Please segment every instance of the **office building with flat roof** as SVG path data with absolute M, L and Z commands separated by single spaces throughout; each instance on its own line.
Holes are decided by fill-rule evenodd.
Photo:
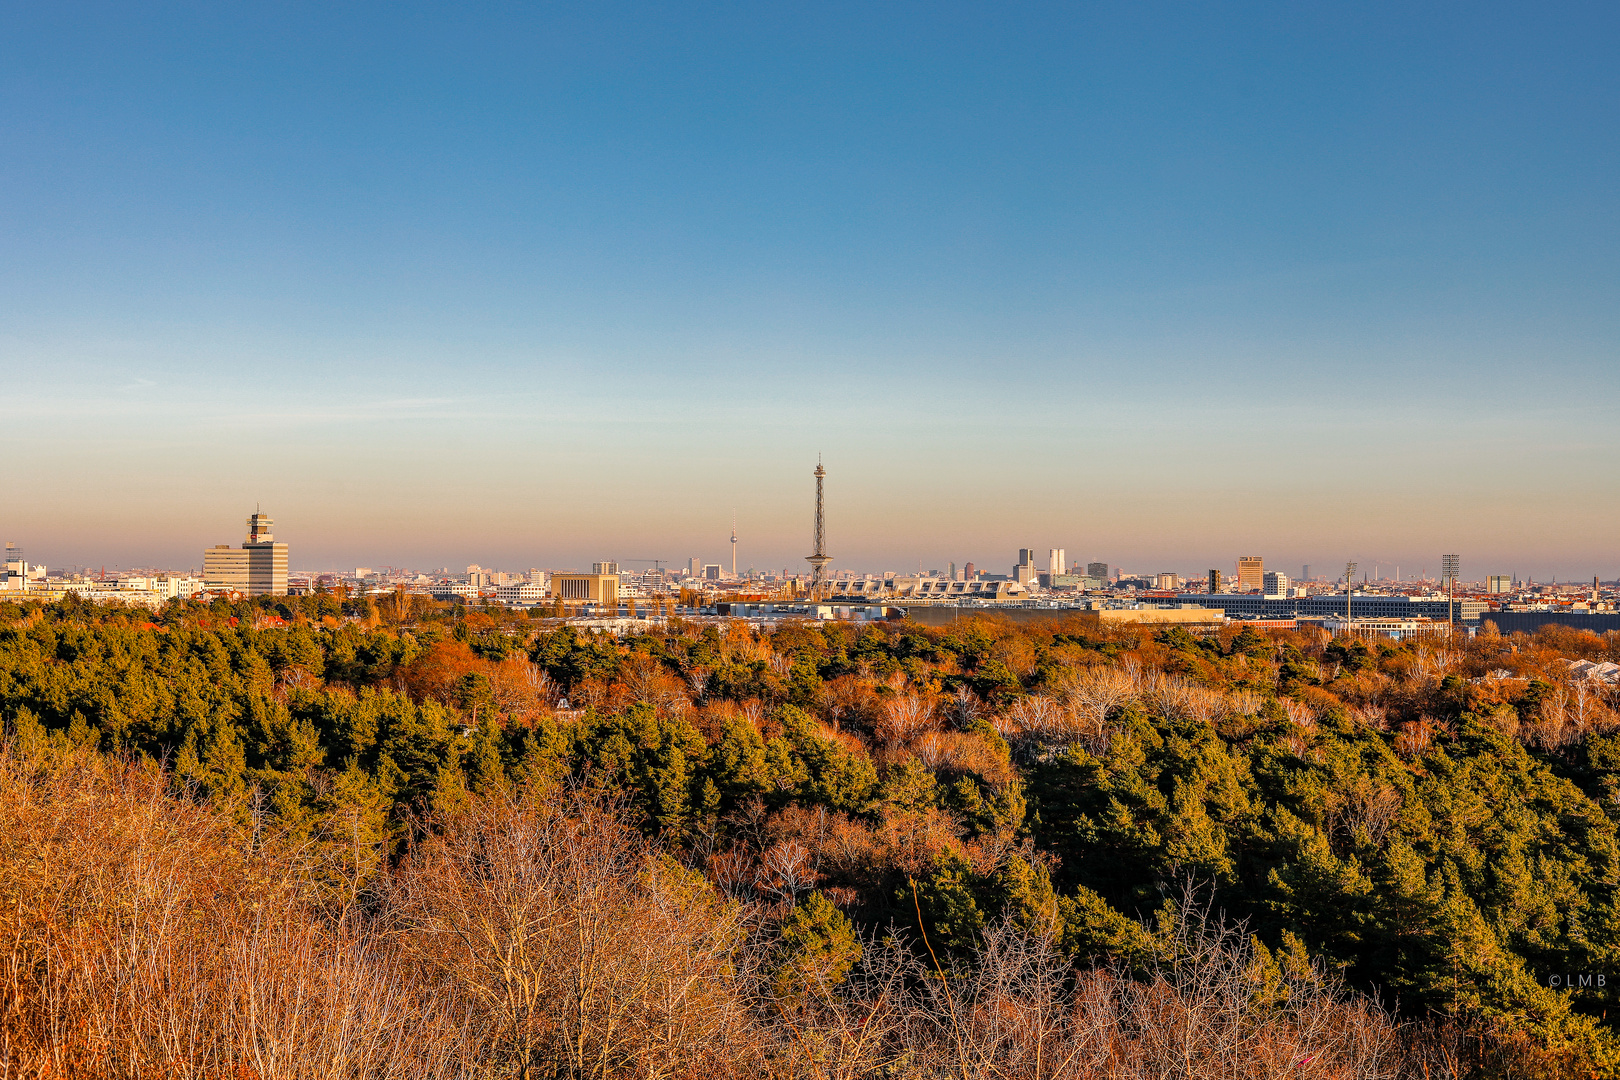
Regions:
M 238 550 L 222 544 L 204 550 L 204 587 L 210 591 L 237 591 L 251 596 L 268 595 L 286 595 L 288 591 L 288 544 L 275 542 L 270 530 L 274 523 L 268 516 L 256 511 L 247 521 L 248 533 L 246 540 Z
M 26 591 L 28 565 L 23 550 L 11 542 L 6 542 L 4 554 L 4 564 L 0 566 L 0 590 Z
M 1240 589 L 1252 589 L 1258 591 L 1264 588 L 1264 571 L 1263 558 L 1256 556 L 1244 556 L 1237 559 L 1237 584 Z
M 233 591 L 247 593 L 249 586 L 249 552 L 226 544 L 220 544 L 203 551 L 203 577 L 205 589 L 209 591 Z

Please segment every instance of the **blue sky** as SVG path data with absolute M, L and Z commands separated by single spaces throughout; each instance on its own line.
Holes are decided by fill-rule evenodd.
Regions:
M 746 565 L 803 566 L 814 455 L 832 470 L 834 564 L 863 568 L 1005 563 L 1029 545 L 1139 569 L 1196 572 L 1256 551 L 1278 566 L 1376 560 L 1416 569 L 1458 549 L 1468 571 L 1616 575 L 1619 356 L 1617 9 L 1595 5 L 820 5 L 3 5 L 0 26 L 0 355 L 11 389 L 0 436 L 8 477 L 0 530 L 47 563 L 191 563 L 262 500 L 304 567 L 373 563 L 571 566 L 609 557 L 722 558 L 734 506 Z

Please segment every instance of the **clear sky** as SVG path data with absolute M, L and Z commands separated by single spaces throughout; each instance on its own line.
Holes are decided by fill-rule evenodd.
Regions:
M 941 567 L 952 560 L 1004 571 L 1021 545 L 1148 571 L 1199 572 L 1254 552 L 1286 570 L 1378 561 L 1408 573 L 1460 551 L 1465 574 L 1620 575 L 1620 64 L 1620 9 L 1611 4 L 807 4 L 0 4 L 0 533 L 45 563 L 196 565 L 203 545 L 239 541 L 245 515 L 262 503 L 299 566 L 578 566 L 599 558 L 724 559 L 735 508 L 742 565 L 804 568 L 816 454 L 827 462 L 834 569 Z

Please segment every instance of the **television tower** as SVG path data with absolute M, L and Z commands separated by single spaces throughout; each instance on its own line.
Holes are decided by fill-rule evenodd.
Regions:
M 736 517 L 734 512 L 730 543 L 731 543 L 731 577 L 734 581 L 737 576 L 737 546 L 738 541 L 736 529 Z
M 825 565 L 833 560 L 825 551 L 824 508 L 824 484 L 825 470 L 818 457 L 818 464 L 814 474 L 816 479 L 816 495 L 813 538 L 814 550 L 811 556 L 806 557 L 812 568 L 810 595 L 812 601 L 819 600 L 826 583 Z

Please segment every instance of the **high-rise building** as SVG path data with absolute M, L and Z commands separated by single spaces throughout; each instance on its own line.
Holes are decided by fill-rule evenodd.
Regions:
M 288 544 L 274 542 L 271 532 L 272 520 L 266 515 L 257 512 L 248 519 L 249 535 L 243 546 L 249 553 L 249 595 L 286 595 L 288 590 Z
M 1289 587 L 1289 580 L 1286 575 L 1278 571 L 1268 571 L 1263 574 L 1263 593 L 1268 596 L 1285 596 Z
M 1216 594 L 1222 592 L 1224 585 L 1223 575 L 1221 571 L 1217 569 L 1209 569 L 1207 579 L 1207 591 L 1212 594 Z
M 1018 549 L 1018 560 L 1017 565 L 1024 566 L 1033 565 L 1035 550 L 1033 549 L 1023 548 L 1025 549 Z
M 703 571 L 703 564 L 700 558 L 696 557 L 692 557 L 689 561 L 688 572 L 688 576 L 694 578 L 698 578 L 702 577 Z
M 1486 592 L 1490 594 L 1505 594 L 1512 592 L 1512 578 L 1508 575 L 1489 575 L 1486 580 Z
M 1170 572 L 1162 572 L 1156 575 L 1156 588 L 1160 590 L 1176 590 L 1179 586 L 1180 580 L 1177 574 Z
M 1264 566 L 1262 557 L 1256 556 L 1244 556 L 1237 559 L 1237 584 L 1240 589 L 1252 589 L 1259 590 L 1263 588 Z
M 227 590 L 243 592 L 251 596 L 270 595 L 286 595 L 288 587 L 288 545 L 274 541 L 271 531 L 273 520 L 257 510 L 247 521 L 249 535 L 239 550 L 225 545 L 217 545 L 204 551 L 204 581 L 206 589 L 217 591 Z
M 970 561 L 964 564 L 963 572 L 964 580 L 974 580 L 977 570 L 976 565 Z
M 1300 581 L 1311 581 L 1311 569 L 1309 564 L 1303 564 Z
M 1055 575 L 1062 575 L 1067 573 L 1064 549 L 1049 549 L 1049 572 Z
M 27 586 L 27 564 L 23 550 L 11 542 L 7 542 L 4 551 L 4 564 L 0 568 L 0 589 L 6 590 L 25 591 Z
M 1109 579 L 1109 565 L 1104 562 L 1091 562 L 1087 564 L 1086 576 L 1104 583 Z
M 602 575 L 606 574 L 619 575 L 620 571 L 618 564 L 613 561 L 605 561 L 593 563 L 593 574 Z

